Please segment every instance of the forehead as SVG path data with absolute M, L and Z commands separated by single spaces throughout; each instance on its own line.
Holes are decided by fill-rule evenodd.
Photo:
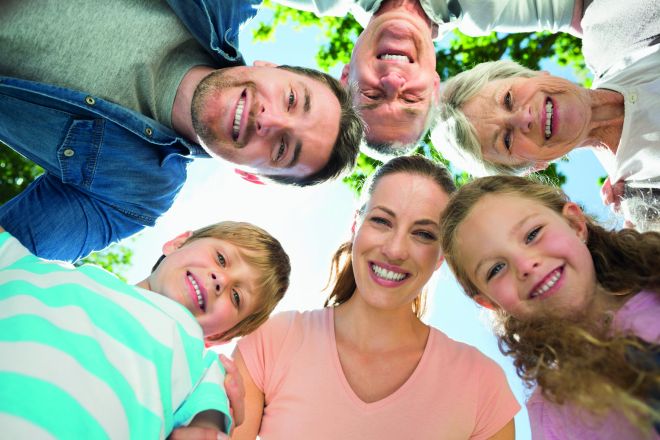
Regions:
M 444 190 L 430 178 L 418 175 L 406 173 L 394 173 L 381 178 L 377 183 L 367 203 L 368 210 L 378 207 L 386 207 L 395 213 L 398 217 L 416 219 L 423 217 L 438 221 L 448 201 L 448 196 Z
M 426 101 L 425 107 L 410 108 L 397 101 L 384 103 L 374 107 L 370 106 L 361 106 L 361 113 L 367 127 L 366 134 L 367 139 L 371 142 L 393 142 L 412 143 L 422 137 L 422 133 L 430 106 L 430 102 Z

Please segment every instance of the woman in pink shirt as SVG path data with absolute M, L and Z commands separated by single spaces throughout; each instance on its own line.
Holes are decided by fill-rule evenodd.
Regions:
M 238 342 L 235 359 L 246 388 L 246 421 L 233 433 L 232 438 L 291 439 L 382 439 L 393 438 L 436 439 L 514 439 L 513 415 L 520 409 L 500 367 L 473 347 L 455 341 L 420 321 L 424 305 L 423 288 L 443 260 L 440 244 L 439 225 L 441 214 L 455 188 L 451 175 L 444 167 L 420 156 L 395 158 L 381 167 L 365 187 L 366 200 L 357 214 L 352 240 L 339 248 L 333 261 L 334 284 L 325 308 L 309 312 L 284 312 L 273 317 L 258 331 Z
M 559 189 L 518 177 L 495 176 L 476 180 L 462 187 L 447 206 L 442 222 L 442 244 L 448 263 L 468 295 L 478 303 L 496 311 L 501 349 L 512 359 L 521 378 L 535 390 L 527 404 L 534 440 L 594 439 L 605 440 L 660 438 L 660 358 L 660 234 L 654 232 L 640 233 L 633 230 L 609 231 L 598 225 Z

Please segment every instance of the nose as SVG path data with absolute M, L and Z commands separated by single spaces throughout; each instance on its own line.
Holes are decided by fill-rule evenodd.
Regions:
M 528 133 L 531 129 L 533 117 L 532 119 L 531 108 L 528 104 L 527 106 L 521 107 L 511 115 L 510 124 L 514 127 L 520 129 L 524 133 Z
M 273 110 L 268 110 L 262 109 L 262 111 L 257 114 L 255 123 L 256 133 L 260 136 L 274 136 L 279 135 L 287 128 L 289 123 L 286 115 Z
M 519 279 L 524 280 L 528 278 L 531 275 L 539 268 L 540 264 L 538 257 L 531 255 L 527 253 L 521 253 L 514 258 L 513 264 L 515 264 L 516 270 L 517 275 Z
M 385 257 L 392 262 L 396 261 L 400 261 L 404 260 L 408 258 L 408 253 L 406 237 L 403 233 L 392 232 L 386 239 L 382 247 L 382 252 Z
M 399 92 L 406 82 L 406 79 L 397 72 L 388 72 L 380 78 L 381 85 L 385 91 L 386 95 L 390 96 Z
M 211 280 L 210 287 L 208 290 L 209 293 L 209 297 L 214 296 L 216 297 L 220 295 L 223 289 L 223 287 L 227 285 L 227 281 L 226 276 L 218 272 L 211 272 L 210 276 Z

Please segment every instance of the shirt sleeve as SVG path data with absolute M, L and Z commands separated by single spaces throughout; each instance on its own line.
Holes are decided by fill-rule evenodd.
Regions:
M 274 377 L 278 360 L 283 357 L 282 352 L 284 350 L 285 342 L 295 323 L 298 313 L 292 311 L 277 314 L 270 318 L 267 322 L 254 332 L 240 339 L 237 344 L 251 378 L 257 387 L 265 394 L 270 395 L 278 385 Z
M 180 407 L 175 410 L 173 423 L 175 427 L 188 425 L 197 413 L 209 410 L 215 410 L 224 414 L 227 422 L 227 433 L 230 430 L 232 421 L 230 415 L 229 402 L 223 386 L 225 373 L 224 368 L 220 365 L 217 354 L 210 350 L 206 350 L 203 357 L 202 375 L 197 378 L 193 377 L 194 382 L 192 390 L 183 402 Z
M 479 393 L 475 429 L 470 439 L 488 439 L 502 429 L 515 415 L 520 410 L 520 406 L 513 394 L 508 383 L 505 375 L 501 367 L 492 360 L 486 357 L 479 378 Z
M 461 11 L 456 24 L 461 32 L 471 36 L 486 35 L 493 31 L 512 33 L 517 32 L 526 32 L 547 30 L 552 32 L 567 31 L 570 27 L 572 19 L 574 4 L 574 0 L 459 0 Z M 448 30 L 442 27 L 441 31 Z

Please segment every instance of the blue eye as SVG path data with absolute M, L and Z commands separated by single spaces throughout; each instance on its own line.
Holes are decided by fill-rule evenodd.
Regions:
M 504 263 L 498 263 L 492 267 L 488 272 L 486 278 L 487 281 L 491 280 L 494 276 L 498 274 L 504 267 Z
M 512 110 L 513 106 L 513 100 L 512 96 L 511 91 L 508 91 L 505 96 L 504 99 L 504 103 L 505 107 L 509 110 Z
M 418 231 L 414 234 L 421 238 L 425 240 L 431 241 L 435 241 L 437 238 L 433 233 L 426 231 Z
M 370 217 L 369 220 L 370 222 L 381 225 L 389 225 L 389 221 L 384 218 L 375 216 L 376 217 Z
M 232 301 L 236 307 L 237 308 L 239 308 L 241 301 L 239 293 L 235 290 L 232 290 Z
M 286 144 L 283 138 L 280 143 L 276 157 L 275 162 L 279 162 L 283 157 L 285 155 L 286 149 Z
M 288 99 L 288 104 L 287 111 L 289 111 L 294 104 L 295 102 L 295 95 L 292 89 L 290 91 Z
M 541 226 L 535 228 L 527 234 L 525 241 L 526 245 L 527 244 L 533 241 L 538 235 L 542 228 Z
M 507 130 L 504 135 L 503 140 L 504 145 L 507 151 L 510 151 L 512 142 L 511 137 L 512 139 L 511 131 L 509 130 Z
M 217 257 L 219 264 L 223 267 L 227 266 L 226 265 L 226 261 L 223 255 L 219 253 L 217 253 Z

